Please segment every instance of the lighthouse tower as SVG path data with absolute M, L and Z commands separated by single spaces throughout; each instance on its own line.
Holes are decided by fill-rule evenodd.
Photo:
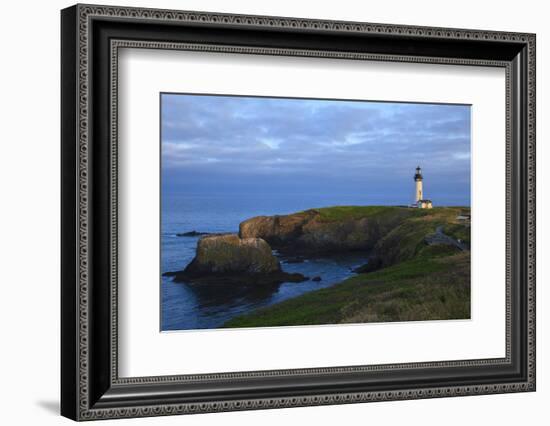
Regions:
M 432 204 L 431 200 L 424 199 L 423 192 L 423 178 L 420 166 L 416 167 L 416 172 L 414 176 L 415 186 L 415 202 L 413 205 L 419 208 L 432 208 Z
M 423 200 L 423 179 L 420 166 L 416 167 L 416 172 L 414 176 L 415 186 L 415 202 L 417 203 L 422 200 Z

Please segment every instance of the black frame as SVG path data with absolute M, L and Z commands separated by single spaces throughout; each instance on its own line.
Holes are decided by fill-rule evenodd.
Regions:
M 254 16 L 249 16 L 86 5 L 76 5 L 61 12 L 62 41 L 62 106 L 61 129 L 62 190 L 61 377 L 61 414 L 75 420 L 237 410 L 525 391 L 535 391 L 535 35 L 527 34 Z M 505 67 L 507 74 L 507 258 L 508 302 L 507 357 L 500 359 L 366 366 L 330 367 L 319 369 L 135 378 L 119 378 L 117 369 L 116 284 L 116 203 L 117 185 L 116 162 L 116 57 L 118 47 L 141 47 L 165 49 L 192 48 L 198 50 L 213 48 L 239 53 L 333 57 L 408 62 L 445 63 Z

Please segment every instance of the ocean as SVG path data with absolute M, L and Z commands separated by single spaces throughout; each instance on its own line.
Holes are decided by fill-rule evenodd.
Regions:
M 199 237 L 182 237 L 175 234 L 193 231 L 210 233 L 231 232 L 238 232 L 239 223 L 251 217 L 262 215 L 287 214 L 312 208 L 339 205 L 367 205 L 372 203 L 360 196 L 301 194 L 226 194 L 204 195 L 162 194 L 161 251 L 161 272 L 183 270 L 193 258 Z M 316 282 L 310 280 L 300 283 L 283 283 L 278 288 L 250 294 L 240 292 L 236 289 L 219 294 L 201 291 L 182 283 L 174 283 L 171 277 L 161 277 L 161 331 L 219 328 L 231 318 L 311 291 L 333 285 L 353 275 L 352 269 L 365 263 L 367 259 L 366 252 L 357 254 L 307 260 L 302 263 L 282 263 L 283 270 L 289 272 L 299 272 L 308 277 L 320 276 L 322 281 Z

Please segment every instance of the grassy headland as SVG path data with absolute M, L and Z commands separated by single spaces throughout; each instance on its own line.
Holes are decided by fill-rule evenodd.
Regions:
M 453 207 L 443 207 L 426 210 L 395 207 L 352 206 L 324 208 L 313 210 L 316 222 L 343 224 L 364 220 L 371 226 L 377 227 L 377 240 L 373 243 L 371 260 L 357 275 L 331 287 L 322 289 L 234 318 L 226 323 L 224 327 L 251 327 L 401 321 L 426 320 L 461 319 L 470 318 L 470 251 L 470 227 L 469 220 L 459 219 L 460 215 L 469 215 L 469 208 Z M 445 239 L 461 240 L 462 249 L 452 244 L 445 243 Z M 440 240 L 430 238 L 439 233 Z

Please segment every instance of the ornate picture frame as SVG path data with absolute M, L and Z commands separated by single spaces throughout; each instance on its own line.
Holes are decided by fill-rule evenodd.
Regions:
M 87 5 L 77 5 L 61 11 L 62 87 L 62 177 L 62 266 L 61 299 L 62 341 L 61 414 L 75 420 L 86 420 L 336 404 L 531 391 L 535 390 L 535 34 L 517 33 L 271 17 Z M 142 377 L 119 377 L 118 368 L 117 268 L 118 250 L 117 120 L 118 50 L 124 48 L 202 51 L 283 56 L 500 67 L 506 71 L 506 354 L 504 358 L 349 366 L 329 366 L 318 368 Z

